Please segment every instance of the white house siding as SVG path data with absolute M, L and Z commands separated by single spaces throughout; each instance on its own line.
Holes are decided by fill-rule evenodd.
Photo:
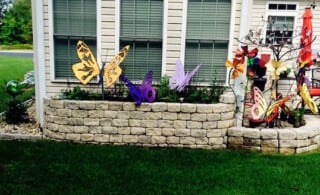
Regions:
M 171 0 L 173 1 L 168 1 L 168 6 L 167 31 L 164 33 L 167 37 L 167 46 L 168 47 L 164 48 L 166 52 L 166 62 L 165 73 L 169 75 L 172 75 L 175 69 L 175 63 L 177 58 L 183 58 L 184 56 L 183 51 L 181 47 L 184 41 L 185 40 L 182 40 L 185 35 L 185 30 L 183 29 L 186 18 L 184 18 L 184 12 L 187 7 L 185 6 L 184 8 L 184 5 L 183 0 Z
M 119 46 L 115 44 L 119 42 L 116 41 L 116 35 L 117 37 L 116 31 L 117 31 L 119 27 L 115 25 L 117 25 L 116 20 L 117 14 L 116 3 L 118 2 L 112 1 L 102 1 L 101 4 L 101 25 L 97 24 L 98 29 L 97 30 L 98 33 L 100 29 L 101 35 L 101 56 L 107 56 L 106 59 L 101 59 L 103 60 L 107 60 L 108 63 L 119 50 Z
M 175 68 L 175 63 L 177 58 L 185 59 L 184 58 L 185 32 L 187 11 L 186 0 L 164 0 L 164 18 L 164 29 L 163 38 L 164 45 L 162 74 L 172 75 Z M 102 60 L 110 61 L 113 56 L 119 51 L 119 8 L 119 4 L 120 0 L 97 0 L 98 14 L 101 13 L 100 17 L 97 17 L 97 60 L 100 65 Z M 53 31 L 52 0 L 45 0 L 43 5 L 45 37 L 45 53 L 46 97 L 52 97 L 61 93 L 61 90 L 70 89 L 81 83 L 68 83 L 54 80 L 53 77 L 54 66 L 53 43 Z M 238 0 L 232 0 L 233 8 L 235 8 L 233 21 L 230 29 L 234 29 L 232 33 L 235 38 L 239 35 L 241 8 L 242 1 Z M 229 53 L 235 51 L 239 44 L 231 38 L 231 45 L 229 49 Z M 87 85 L 88 89 L 95 90 L 99 90 L 98 85 Z M 86 86 L 82 85 L 80 86 L 83 88 Z

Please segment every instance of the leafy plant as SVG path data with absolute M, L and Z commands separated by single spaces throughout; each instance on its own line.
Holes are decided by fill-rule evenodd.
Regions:
M 5 119 L 6 123 L 11 124 L 17 124 L 25 122 L 29 121 L 28 120 L 27 107 L 20 101 L 14 99 L 10 101 L 9 100 L 7 109 L 5 113 Z
M 20 95 L 24 92 L 24 85 L 15 80 L 12 80 L 8 82 L 7 81 L 5 91 L 7 94 L 11 96 L 11 100 L 8 101 L 5 112 L 5 121 L 9 124 L 17 124 L 28 121 L 27 109 L 25 105 L 23 104 L 21 100 L 17 99 L 16 97 Z
M 62 93 L 62 97 L 65 99 L 82 100 L 88 100 L 90 95 L 89 95 L 90 93 L 86 91 L 81 89 L 80 86 L 77 86 L 75 87 L 71 90 L 63 90 Z
M 163 102 L 178 102 L 201 103 L 215 103 L 219 101 L 219 98 L 225 89 L 217 80 L 212 81 L 213 85 L 209 86 L 186 86 L 183 91 L 179 92 L 174 89 L 170 89 L 169 84 L 169 77 L 164 75 L 161 79 L 158 85 L 156 85 L 156 101 Z M 93 93 L 89 91 L 82 90 L 78 85 L 71 90 L 63 90 L 61 95 L 62 99 L 87 100 L 113 100 L 126 101 L 131 100 L 128 89 L 122 84 L 115 84 L 113 89 L 104 90 L 104 95 L 102 98 L 102 94 Z
M 165 77 L 162 77 L 159 84 L 156 88 L 156 101 L 161 101 L 176 102 L 180 99 L 179 98 L 177 94 L 176 90 L 171 90 L 169 86 L 169 77 L 167 76 L 163 76 Z

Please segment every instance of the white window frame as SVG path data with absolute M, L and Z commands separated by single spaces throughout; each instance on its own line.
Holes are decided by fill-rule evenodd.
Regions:
M 55 71 L 54 48 L 54 26 L 53 5 L 53 0 L 48 0 L 48 23 L 49 43 L 49 54 L 50 74 L 50 80 L 51 82 L 60 83 L 67 83 L 65 82 L 74 83 L 80 83 L 80 81 L 75 78 L 73 79 L 56 79 Z M 96 18 L 97 22 L 96 29 L 97 54 L 96 59 L 99 66 L 100 68 L 101 64 L 101 40 L 102 42 L 101 33 L 101 1 L 103 0 L 96 0 Z M 99 78 L 97 78 L 96 81 L 90 81 L 96 83 L 97 83 Z
M 298 15 L 299 9 L 299 4 L 298 2 L 282 1 L 269 1 L 266 3 L 265 20 L 267 21 L 270 15 L 271 16 L 285 16 L 294 17 L 294 22 L 292 40 L 292 45 L 296 44 L 295 39 L 295 33 L 297 26 Z M 296 10 L 269 10 L 269 4 L 292 4 L 296 5 Z M 266 42 L 267 23 L 267 22 L 264 23 L 263 32 L 263 41 Z

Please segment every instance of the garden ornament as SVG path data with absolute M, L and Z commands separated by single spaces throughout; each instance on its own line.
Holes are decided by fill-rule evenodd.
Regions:
M 271 72 L 271 79 L 274 80 L 279 80 L 280 76 L 280 73 L 287 70 L 287 67 L 285 63 L 283 62 L 285 61 L 281 61 L 273 60 L 273 59 L 269 61 L 270 62 L 266 64 L 267 69 Z
M 128 88 L 129 89 L 129 93 L 131 97 L 136 103 L 136 105 L 140 105 L 141 104 L 143 100 L 150 102 L 154 102 L 156 95 L 156 91 L 154 87 L 152 85 L 152 76 L 153 72 L 151 71 L 149 71 L 146 75 L 140 87 L 139 87 L 131 82 L 130 80 L 123 75 L 120 76 L 120 80 L 123 81 Z
M 130 46 L 128 45 L 121 49 L 121 50 L 111 61 L 107 66 L 105 70 L 104 69 L 104 74 L 106 81 L 106 86 L 109 87 L 115 82 L 116 82 L 120 75 L 121 75 L 122 71 L 121 67 L 119 65 L 123 62 L 125 58 L 128 53 Z
M 298 60 L 299 62 L 303 62 L 306 61 L 308 65 L 309 66 L 313 64 L 311 47 L 312 41 L 313 43 L 312 37 L 313 33 L 312 24 L 312 19 L 313 15 L 310 7 L 307 7 L 303 15 L 303 21 L 301 33 L 300 42 L 300 47 L 302 48 L 299 53 Z
M 279 107 L 284 107 L 285 102 L 286 102 L 291 99 L 292 95 L 289 95 L 285 97 L 273 102 L 269 105 L 267 103 L 265 98 L 263 94 L 258 87 L 254 87 L 253 89 L 254 99 L 254 103 L 251 108 L 251 119 L 255 122 L 263 122 L 265 119 L 265 122 L 269 123 L 273 121 L 278 115 L 279 111 Z
M 232 68 L 233 70 L 231 77 L 234 79 L 240 76 L 244 71 L 245 66 L 244 65 L 244 56 L 242 51 L 238 49 L 237 48 L 236 54 L 232 62 L 229 60 L 227 60 L 225 66 L 228 68 Z
M 126 77 L 122 74 L 121 74 L 119 78 L 123 83 L 124 81 L 124 84 L 128 87 L 130 96 L 136 103 L 136 105 L 141 105 L 142 100 L 143 98 L 140 90 L 139 87 L 134 84 Z
M 21 85 L 18 81 L 14 80 L 10 80 L 6 85 L 6 89 L 7 93 L 14 97 L 23 93 L 23 85 Z
M 258 50 L 258 48 L 255 48 L 250 51 L 247 51 L 247 76 L 251 77 L 251 78 L 255 76 L 255 69 L 256 67 L 254 66 L 258 66 L 260 62 L 260 60 L 261 59 L 257 58 Z
M 265 68 L 265 66 L 270 60 L 270 56 L 272 55 L 268 54 L 261 54 L 260 61 L 260 65 L 259 63 L 260 67 L 261 68 Z
M 306 105 L 309 107 L 313 114 L 317 114 L 318 113 L 318 109 L 316 104 L 314 100 L 311 97 L 308 89 L 306 84 L 304 83 L 303 83 L 300 89 L 300 95 Z
M 81 62 L 77 63 L 72 66 L 72 69 L 76 77 L 82 84 L 86 84 L 95 76 L 99 74 L 100 70 L 96 60 L 93 54 L 90 49 L 84 42 L 79 40 L 77 44 L 77 54 Z
M 174 73 L 170 79 L 169 80 L 169 85 L 170 89 L 175 89 L 180 92 L 184 89 L 184 87 L 188 85 L 193 75 L 198 71 L 202 64 L 197 65 L 189 74 L 189 72 L 185 73 L 183 64 L 182 63 L 180 59 L 177 59 L 176 62 L 176 68 Z
M 153 72 L 151 71 L 149 71 L 146 75 L 140 87 L 140 90 L 142 94 L 143 100 L 145 100 L 151 103 L 152 102 L 154 102 L 156 95 L 156 91 L 154 87 L 152 85 L 152 76 Z

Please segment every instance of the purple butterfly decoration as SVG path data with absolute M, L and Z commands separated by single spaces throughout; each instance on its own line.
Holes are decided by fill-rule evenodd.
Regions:
M 153 102 L 155 100 L 156 92 L 154 87 L 152 87 L 152 76 L 153 72 L 151 71 L 149 71 L 146 75 L 140 87 L 139 87 L 131 82 L 130 80 L 123 75 L 120 76 L 120 80 L 123 81 L 128 88 L 129 89 L 129 93 L 131 97 L 136 103 L 136 105 L 141 105 L 142 101 L 145 100 L 149 102 Z
M 152 76 L 153 72 L 151 71 L 149 71 L 146 75 L 140 87 L 140 90 L 142 94 L 143 99 L 149 102 L 154 102 L 156 96 L 156 92 L 154 87 L 152 85 Z
M 142 101 L 142 95 L 139 88 L 135 85 L 127 78 L 122 74 L 123 75 L 120 75 L 119 79 L 124 82 L 124 83 L 128 88 L 129 89 L 129 93 L 131 97 L 136 103 L 136 105 L 140 105 Z
M 184 89 L 184 87 L 188 85 L 192 77 L 199 69 L 202 64 L 197 65 L 190 73 L 188 72 L 185 74 L 183 65 L 180 59 L 177 59 L 176 63 L 176 67 L 175 72 L 169 80 L 169 83 L 170 89 L 175 89 L 180 92 Z

